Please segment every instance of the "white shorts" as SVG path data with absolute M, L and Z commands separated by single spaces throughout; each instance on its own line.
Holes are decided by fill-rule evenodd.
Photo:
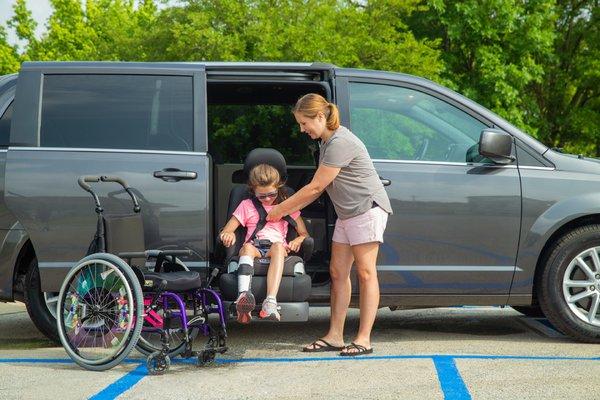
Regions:
M 365 243 L 376 242 L 383 243 L 383 236 L 386 226 L 388 217 L 388 213 L 378 206 L 376 206 L 364 213 L 344 220 L 338 218 L 336 222 L 332 240 L 339 243 L 348 244 L 352 246 Z

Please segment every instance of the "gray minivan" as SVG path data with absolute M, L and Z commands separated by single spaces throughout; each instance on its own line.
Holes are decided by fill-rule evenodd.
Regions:
M 88 195 L 76 186 L 79 175 L 119 175 L 136 189 L 143 211 L 146 247 L 191 249 L 194 254 L 185 264 L 201 271 L 224 262 L 224 250 L 217 244 L 215 232 L 226 223 L 228 196 L 246 154 L 255 147 L 273 147 L 284 153 L 288 164 L 288 185 L 297 190 L 312 179 L 317 148 L 298 128 L 289 110 L 303 93 L 318 92 L 340 107 L 342 123 L 363 139 L 396 211 L 390 218 L 378 261 L 382 307 L 405 308 L 462 305 L 510 305 L 527 314 L 544 313 L 559 330 L 581 341 L 600 342 L 600 165 L 598 160 L 555 152 L 481 106 L 428 80 L 397 73 L 340 68 L 322 63 L 210 63 L 24 62 L 19 74 L 0 77 L 0 301 L 23 300 L 35 325 L 50 338 L 57 338 L 54 318 L 58 289 L 69 268 L 85 254 L 95 229 L 95 217 Z M 310 305 L 328 305 L 330 243 L 336 216 L 325 194 L 302 212 L 316 245 L 305 270 L 312 280 Z M 105 208 L 127 213 L 130 206 L 124 191 L 102 186 L 98 190 Z M 358 288 L 354 274 L 354 295 Z

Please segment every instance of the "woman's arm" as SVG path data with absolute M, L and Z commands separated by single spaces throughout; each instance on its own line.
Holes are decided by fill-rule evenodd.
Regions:
M 304 238 L 308 237 L 308 232 L 305 224 L 302 217 L 301 216 L 297 216 L 299 217 L 294 221 L 298 224 L 297 225 L 296 229 L 299 237 L 303 237 Z
M 278 221 L 283 217 L 301 209 L 316 200 L 325 189 L 335 178 L 338 175 L 341 168 L 332 167 L 320 165 L 310 183 L 305 186 L 293 195 L 281 203 L 273 207 L 273 208 L 268 214 L 267 221 Z

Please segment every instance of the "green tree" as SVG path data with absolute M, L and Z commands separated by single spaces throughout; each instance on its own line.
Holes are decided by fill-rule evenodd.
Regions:
M 535 107 L 531 110 L 540 129 L 540 138 L 552 146 L 564 147 L 566 151 L 580 153 L 600 157 L 600 1 L 557 1 L 558 17 L 554 27 L 557 33 L 557 37 L 554 43 L 553 56 L 545 67 L 546 72 L 543 80 L 532 86 L 532 92 L 535 96 Z
M 544 68 L 551 57 L 555 38 L 554 25 L 556 18 L 553 5 L 554 0 L 467 0 L 458 2 L 441 0 L 427 0 L 429 7 L 415 14 L 409 24 L 418 36 L 442 39 L 442 57 L 446 66 L 444 77 L 458 91 L 493 110 L 530 133 L 537 133 L 537 121 L 528 117 L 527 112 L 530 97 L 527 93 L 531 84 L 542 82 L 544 75 Z
M 13 7 L 14 15 L 8 22 L 8 26 L 14 29 L 18 38 L 25 43 L 27 47 L 36 44 L 35 31 L 37 24 L 33 18 L 31 12 L 29 11 L 25 0 L 16 0 L 16 1 Z
M 402 20 L 418 9 L 417 0 L 372 1 L 367 3 L 333 0 L 245 0 L 225 1 L 186 0 L 181 7 L 171 7 L 161 13 L 156 22 L 157 27 L 147 39 L 157 45 L 150 56 L 152 60 L 297 61 L 311 61 L 330 62 L 342 66 L 381 69 L 410 73 L 433 78 L 438 77 L 442 69 L 436 40 L 416 39 Z
M 0 26 L 0 75 L 2 75 L 17 72 L 19 67 L 19 59 L 17 51 L 15 47 L 8 44 L 7 41 L 7 34 L 5 28 L 2 26 Z
M 548 145 L 556 147 L 564 147 L 566 151 L 600 156 L 600 33 L 600 0 L 567 1 L 561 0 L 466 0 L 457 2 L 442 0 L 425 0 L 427 7 L 413 14 L 409 24 L 415 36 L 441 40 L 442 59 L 445 65 L 443 80 L 460 92 L 493 110 Z

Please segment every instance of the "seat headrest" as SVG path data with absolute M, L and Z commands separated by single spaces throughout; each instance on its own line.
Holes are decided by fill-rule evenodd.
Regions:
M 245 180 L 247 181 L 250 171 L 256 166 L 262 164 L 267 164 L 277 169 L 283 182 L 287 181 L 287 168 L 285 159 L 281 153 L 274 149 L 268 148 L 256 148 L 249 152 L 245 159 L 243 172 L 245 176 Z

